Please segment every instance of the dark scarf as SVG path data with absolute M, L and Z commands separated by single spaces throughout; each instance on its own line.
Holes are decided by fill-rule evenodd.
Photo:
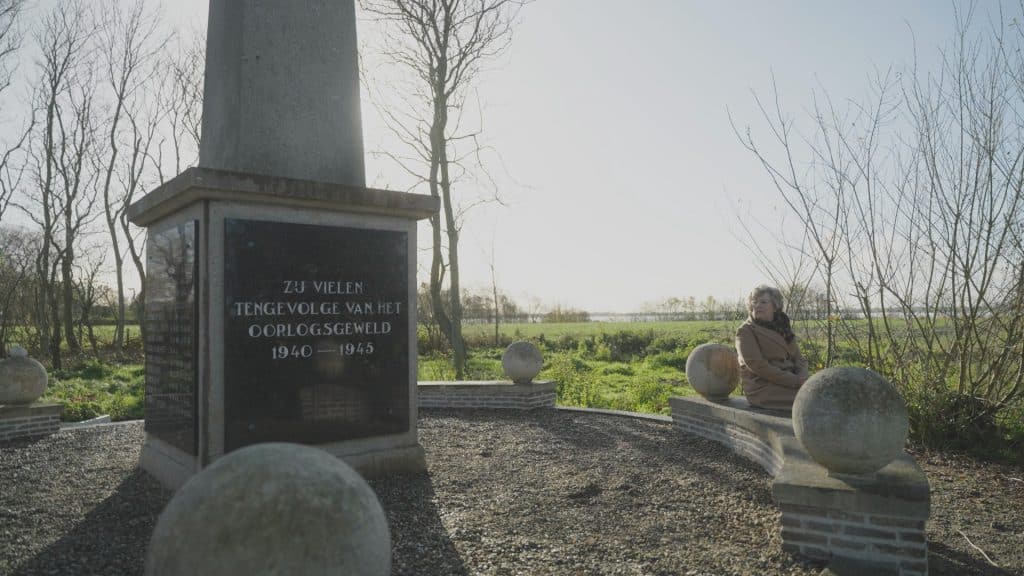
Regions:
M 783 311 L 776 311 L 772 321 L 764 321 L 751 318 L 754 324 L 773 330 L 782 335 L 787 343 L 791 343 L 795 340 L 795 335 L 792 329 L 789 317 Z

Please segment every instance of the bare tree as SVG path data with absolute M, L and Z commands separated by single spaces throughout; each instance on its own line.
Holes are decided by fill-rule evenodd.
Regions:
M 94 329 L 94 323 L 93 312 L 97 304 L 101 303 L 107 299 L 108 287 L 100 283 L 99 278 L 104 265 L 103 252 L 96 250 L 86 258 L 85 266 L 81 267 L 76 275 L 74 288 L 79 306 L 79 315 L 75 320 L 77 328 L 79 342 L 83 336 L 87 337 L 93 352 L 97 353 L 99 349 L 97 338 Z
M 77 352 L 82 348 L 75 329 L 75 281 L 76 261 L 88 233 L 88 226 L 100 215 L 94 210 L 97 199 L 97 186 L 99 174 L 95 160 L 100 137 L 96 116 L 96 87 L 91 68 L 87 68 L 69 101 L 71 117 L 70 127 L 61 123 L 62 137 L 61 159 L 58 165 L 61 192 L 58 196 L 58 214 L 62 221 L 60 285 L 64 334 L 70 350 Z
M 201 134 L 205 60 L 205 36 L 195 32 L 185 35 L 178 35 L 175 42 L 168 44 L 160 63 L 159 91 L 156 95 L 156 112 L 162 122 L 158 144 L 150 152 L 152 164 L 156 170 L 159 183 L 163 183 L 197 161 Z
M 22 35 L 18 27 L 24 5 L 24 0 L 0 0 L 0 97 L 2 97 L 9 86 L 16 66 L 16 58 L 22 42 Z M 0 223 L 10 203 L 13 193 L 20 185 L 24 164 L 15 161 L 14 155 L 21 150 L 29 134 L 34 116 L 30 116 L 29 127 L 20 131 L 20 137 L 13 142 L 0 142 Z M 3 101 L 0 99 L 0 113 L 3 109 Z M 0 117 L 0 121 L 6 120 Z
M 2 222 L 4 214 L 9 207 L 15 191 L 21 187 L 26 165 L 22 158 L 15 158 L 16 154 L 22 152 L 34 126 L 34 113 L 29 119 L 27 127 L 23 130 L 19 139 L 15 142 L 10 144 L 0 155 L 0 222 Z
M 988 30 L 972 35 L 973 8 L 957 14 L 957 36 L 942 54 L 941 69 L 926 74 L 913 67 L 899 73 L 886 71 L 873 78 L 874 98 L 839 111 L 828 97 L 817 101 L 809 120 L 816 134 L 790 139 L 792 120 L 783 115 L 777 100 L 772 113 L 763 112 L 775 146 L 759 145 L 748 128 L 739 138 L 761 162 L 790 211 L 799 220 L 807 240 L 798 247 L 812 260 L 825 287 L 826 313 L 832 319 L 831 297 L 864 320 L 839 319 L 836 330 L 857 348 L 859 360 L 903 386 L 905 394 L 924 403 L 946 402 L 950 417 L 969 439 L 969 428 L 983 425 L 1024 395 L 1024 236 L 1024 85 L 1022 81 L 1024 33 L 1003 23 L 1002 15 Z M 910 422 L 921 440 L 937 422 L 927 414 Z M 767 149 L 780 150 L 780 159 L 769 159 Z
M 113 254 L 117 295 L 117 319 L 113 341 L 115 350 L 120 351 L 124 344 L 124 330 L 126 306 L 123 241 L 133 246 L 132 231 L 123 226 L 127 209 L 133 198 L 152 138 L 153 128 L 141 136 L 134 117 L 130 118 L 130 129 L 125 129 L 123 119 L 144 106 L 144 86 L 155 79 L 158 69 L 156 65 L 167 42 L 167 37 L 159 33 L 161 22 L 159 16 L 153 13 L 145 0 L 138 0 L 126 8 L 120 7 L 116 1 L 106 5 L 104 33 L 100 37 L 100 50 L 104 79 L 113 108 L 107 120 L 105 159 L 102 187 L 105 220 Z M 127 160 L 120 157 L 122 146 L 126 146 L 128 151 Z M 125 184 L 117 189 L 115 175 Z M 156 117 L 150 124 L 155 128 Z
M 715 320 L 719 312 L 720 304 L 713 296 L 709 295 L 708 297 L 700 302 L 701 311 L 703 314 L 705 320 Z
M 18 24 L 25 5 L 25 0 L 0 0 L 0 93 L 7 89 L 10 85 L 15 68 L 14 57 L 21 47 L 22 37 Z
M 409 148 L 413 155 L 386 154 L 420 183 L 428 185 L 431 195 L 441 199 L 441 212 L 430 219 L 433 245 L 430 278 L 430 287 L 434 316 L 452 346 L 456 379 L 465 378 L 466 351 L 461 331 L 462 317 L 459 258 L 460 220 L 466 208 L 456 201 L 453 188 L 460 176 L 467 174 L 466 161 L 478 159 L 481 149 L 477 139 L 478 131 L 464 129 L 460 122 L 465 100 L 484 62 L 499 55 L 509 44 L 517 15 L 526 0 L 360 0 L 360 6 L 383 26 L 382 54 L 390 62 L 406 70 L 418 82 L 401 109 L 378 106 L 390 128 Z M 449 288 L 447 302 L 442 298 L 446 274 Z
M 836 345 L 836 333 L 832 305 L 837 299 L 837 279 L 843 265 L 855 265 L 857 260 L 843 259 L 843 255 L 851 251 L 852 246 L 843 244 L 854 238 L 847 230 L 851 202 L 856 204 L 859 197 L 850 193 L 862 184 L 872 193 L 872 165 L 878 144 L 877 132 L 893 111 L 890 81 L 882 81 L 877 100 L 870 108 L 856 106 L 851 110 L 839 111 L 826 93 L 822 99 L 815 95 L 812 114 L 816 134 L 805 139 L 794 133 L 794 122 L 783 110 L 773 77 L 772 82 L 772 103 L 770 107 L 755 95 L 754 99 L 769 128 L 775 147 L 784 152 L 781 160 L 773 161 L 754 140 L 749 127 L 741 132 L 733 122 L 733 130 L 743 144 L 758 160 L 769 176 L 773 186 L 799 224 L 799 241 L 790 243 L 791 235 L 784 235 L 782 254 L 771 258 L 754 240 L 749 244 L 757 247 L 759 260 L 776 283 L 785 291 L 790 304 L 799 307 L 803 303 L 793 298 L 805 293 L 813 280 L 817 280 L 824 286 L 826 347 L 825 366 L 832 366 Z M 811 142 L 809 149 L 811 158 L 803 162 L 794 157 L 794 138 Z M 869 125 L 865 138 L 855 142 L 849 138 L 848 127 Z
M 0 356 L 5 356 L 10 332 L 13 327 L 31 325 L 31 318 L 25 313 L 31 309 L 32 275 L 34 261 L 39 249 L 38 238 L 25 230 L 13 228 L 0 228 L 0 297 Z
M 91 68 L 90 39 L 95 30 L 89 11 L 82 0 L 62 0 L 45 17 L 34 36 L 40 53 L 33 93 L 33 104 L 43 120 L 31 137 L 29 154 L 32 188 L 19 206 L 40 230 L 41 244 L 36 263 L 37 288 L 36 321 L 40 331 L 42 353 L 49 356 L 54 368 L 61 368 L 62 328 L 70 343 L 77 346 L 69 316 L 73 300 L 74 242 L 82 240 L 76 237 L 90 219 L 95 198 L 95 173 L 89 167 L 89 155 L 94 153 L 96 130 L 93 112 L 94 85 Z
M 148 186 L 162 184 L 188 167 L 197 164 L 202 121 L 203 76 L 205 67 L 205 37 L 193 32 L 182 41 L 181 35 L 175 37 L 175 42 L 160 41 L 162 53 L 155 64 L 158 70 L 156 78 L 150 84 L 158 87 L 145 108 L 127 111 L 130 128 L 130 155 L 119 175 L 121 206 L 118 216 L 120 231 L 125 242 L 126 252 L 135 268 L 141 286 L 146 286 L 145 253 L 145 231 L 133 225 L 128 218 L 126 209 Z M 137 318 L 143 318 L 145 305 L 145 291 L 141 291 L 133 300 Z M 140 331 L 144 331 L 144 323 L 140 322 Z
M 118 216 L 120 228 L 126 243 L 128 253 L 136 270 L 140 286 L 146 286 L 146 273 L 144 265 L 145 231 L 133 225 L 128 218 L 127 207 L 131 205 L 143 189 L 143 177 L 152 161 L 148 151 L 152 149 L 155 136 L 159 127 L 159 116 L 149 115 L 145 117 L 145 125 L 134 114 L 129 114 L 132 140 L 130 160 L 119 177 L 123 207 Z M 140 333 L 144 331 L 145 324 L 142 320 L 145 306 L 145 293 L 143 289 L 136 298 L 136 316 L 139 320 Z
M 492 259 L 489 265 L 491 274 L 491 278 L 494 313 L 494 343 L 495 347 L 500 347 L 500 320 L 502 313 L 501 301 L 500 300 L 496 280 L 495 265 L 493 259 L 493 247 L 492 249 Z

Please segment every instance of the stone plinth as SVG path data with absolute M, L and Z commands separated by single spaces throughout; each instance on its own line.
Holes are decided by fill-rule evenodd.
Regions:
M 752 409 L 743 397 L 716 404 L 703 399 L 672 397 L 670 403 L 674 427 L 687 434 L 695 434 L 724 444 L 740 455 L 757 463 L 773 476 L 772 495 L 782 512 L 783 549 L 811 558 L 864 567 L 879 567 L 906 575 L 927 574 L 927 551 L 925 525 L 930 512 L 929 483 L 923 472 L 909 455 L 901 454 L 871 477 L 858 478 L 829 476 L 828 471 L 812 459 L 795 436 L 791 419 L 769 411 Z
M 141 458 L 142 467 L 173 489 L 230 451 L 261 442 L 289 442 L 313 445 L 340 457 L 364 475 L 424 469 L 424 458 L 416 432 L 416 221 L 437 211 L 436 198 L 328 183 L 192 167 L 129 207 L 131 221 L 148 228 L 146 338 L 146 441 Z
M 927 549 L 925 525 L 930 513 L 929 485 L 924 473 L 909 454 L 900 455 L 870 478 L 862 480 L 831 477 L 794 442 L 789 440 L 793 445 L 781 471 L 775 477 L 772 487 L 773 498 L 782 512 L 782 532 L 784 549 L 812 558 L 828 560 L 834 557 L 897 568 L 900 574 L 927 574 Z
M 26 405 L 0 405 L 0 442 L 18 439 L 42 437 L 55 433 L 60 429 L 60 419 L 64 404 L 54 403 L 33 403 Z
M 435 381 L 423 381 L 418 383 L 418 403 L 420 408 L 480 408 L 526 410 L 541 408 L 554 408 L 556 395 L 556 384 L 551 381 L 538 381 L 525 384 L 516 384 L 505 381 L 463 381 L 457 382 Z

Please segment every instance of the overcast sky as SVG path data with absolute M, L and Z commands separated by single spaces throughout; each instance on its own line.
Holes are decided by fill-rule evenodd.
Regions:
M 671 296 L 735 300 L 766 279 L 738 239 L 737 205 L 770 229 L 783 225 L 780 202 L 761 166 L 740 144 L 730 126 L 729 113 L 741 127 L 751 123 L 756 137 L 760 123 L 752 94 L 769 95 L 773 74 L 784 106 L 798 116 L 810 106 L 812 90 L 826 90 L 838 101 L 866 96 L 873 71 L 910 63 L 916 48 L 921 66 L 935 66 L 938 46 L 954 34 L 953 4 L 936 0 L 868 0 L 852 2 L 733 0 L 728 1 L 644 0 L 538 0 L 524 8 L 509 51 L 479 79 L 479 99 L 484 105 L 485 142 L 500 152 L 503 164 L 491 167 L 506 206 L 480 207 L 468 215 L 462 240 L 463 286 L 489 286 L 492 256 L 500 288 L 525 305 L 528 298 L 595 311 L 631 311 Z M 368 185 L 401 189 L 406 185 L 398 168 L 368 153 L 396 146 L 373 107 L 363 98 Z M 168 15 L 180 25 L 204 28 L 208 0 L 166 1 Z M 359 29 L 362 43 L 372 43 L 371 28 L 363 23 Z M 429 254 L 421 254 L 421 281 L 425 279 Z M 50 0 L 41 0 L 35 10 L 43 10 Z M 430 235 L 424 224 L 420 239 Z

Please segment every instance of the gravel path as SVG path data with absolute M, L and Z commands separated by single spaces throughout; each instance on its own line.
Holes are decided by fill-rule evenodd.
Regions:
M 821 566 L 805 563 L 781 552 L 779 515 L 770 501 L 770 478 L 759 468 L 706 439 L 677 436 L 666 423 L 563 411 L 510 412 L 429 410 L 420 415 L 420 437 L 427 454 L 428 473 L 372 481 L 387 512 L 392 531 L 395 574 L 439 575 L 502 574 L 802 575 L 820 573 Z M 145 547 L 157 517 L 171 495 L 136 466 L 143 435 L 140 423 L 130 423 L 67 431 L 39 441 L 0 444 L 0 574 L 141 574 Z M 1024 471 L 939 455 L 915 454 L 932 484 L 932 519 L 927 523 L 932 575 L 1024 574 Z M 1003 568 L 992 567 L 965 536 Z

